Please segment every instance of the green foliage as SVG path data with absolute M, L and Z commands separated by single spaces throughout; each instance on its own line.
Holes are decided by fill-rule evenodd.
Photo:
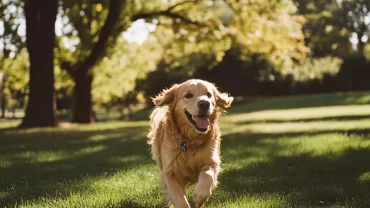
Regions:
M 98 37 L 101 28 L 101 24 L 107 15 L 107 1 L 102 5 L 103 1 L 91 3 L 90 2 L 81 0 L 82 1 L 63 1 L 62 4 L 63 9 L 61 12 L 61 16 L 63 20 L 62 30 L 62 34 L 59 35 L 58 47 L 60 51 L 59 58 L 61 61 L 61 63 L 67 62 L 71 65 L 84 60 L 88 56 L 92 46 Z
M 4 88 L 3 93 L 8 99 L 8 108 L 23 108 L 26 100 L 26 96 L 28 93 L 28 87 L 27 87 L 29 80 L 28 67 L 29 69 L 28 54 L 25 49 L 20 51 L 18 55 L 14 59 L 8 58 L 3 61 L 3 74 L 5 82 L 2 83 Z
M 329 1 L 321 0 L 313 2 L 309 0 L 294 0 L 298 3 L 299 13 L 303 15 L 307 20 L 303 27 L 305 38 L 307 45 L 311 50 L 313 56 L 321 56 L 331 55 L 343 57 L 350 55 L 354 52 L 352 45 L 354 43 L 358 53 L 364 56 L 364 48 L 367 42 L 370 31 L 369 27 L 370 23 L 367 19 L 370 13 L 370 9 L 369 1 L 365 0 L 355 0 Z M 350 37 L 352 37 L 352 43 L 350 41 Z
M 271 1 L 263 0 L 255 2 L 223 1 L 169 1 L 164 2 L 159 0 L 150 2 L 138 1 L 126 1 L 119 22 L 111 36 L 107 47 L 103 49 L 102 64 L 100 57 L 97 61 L 98 65 L 89 73 L 94 73 L 93 96 L 98 105 L 122 102 L 127 96 L 132 97 L 131 91 L 135 88 L 134 79 L 145 77 L 147 72 L 154 70 L 154 68 L 164 66 L 164 70 L 179 69 L 179 73 L 191 75 L 199 68 L 212 68 L 222 61 L 227 50 L 236 46 L 242 49 L 241 57 L 247 59 L 254 54 L 264 55 L 279 71 L 285 71 L 291 68 L 294 60 L 304 60 L 306 51 L 303 41 L 301 26 L 304 20 L 301 16 L 296 15 L 296 8 L 291 0 L 277 1 Z M 81 0 L 79 1 L 64 1 L 62 5 L 63 31 L 58 38 L 57 58 L 61 68 L 69 71 L 76 71 L 90 54 L 91 49 L 98 40 L 103 25 L 108 13 L 108 2 L 100 1 L 90 2 Z M 137 49 L 130 50 L 126 42 L 118 40 L 118 31 L 127 29 L 131 21 L 143 18 L 156 25 L 156 29 L 150 36 L 164 49 L 138 53 Z M 150 57 L 143 63 L 140 58 L 135 57 Z M 149 47 L 145 42 L 142 47 Z M 129 59 L 131 63 L 125 61 L 125 59 Z
M 294 60 L 304 60 L 307 50 L 304 44 L 304 37 L 301 29 L 304 18 L 296 13 L 297 10 L 292 1 L 288 0 L 278 1 L 274 0 L 244 1 L 243 2 L 231 0 L 226 2 L 228 2 L 230 6 L 235 12 L 234 21 L 231 23 L 230 28 L 235 35 L 237 42 L 242 45 L 246 54 L 265 54 L 271 62 L 277 66 L 277 69 L 284 71 L 289 69 L 292 65 Z
M 337 1 L 331 1 L 321 0 L 313 2 L 309 0 L 296 0 L 298 7 L 298 13 L 302 15 L 306 18 L 306 22 L 303 25 L 302 29 L 305 37 L 305 41 L 307 46 L 310 50 L 310 55 L 317 57 L 321 57 L 329 55 L 340 56 L 347 54 L 353 50 L 349 41 L 349 37 L 351 36 L 351 32 L 344 28 L 344 22 L 339 22 L 335 19 L 340 18 L 336 13 L 339 11 L 340 7 Z
M 11 90 L 17 90 L 22 91 L 25 93 L 29 79 L 28 70 L 29 65 L 28 58 L 28 54 L 26 50 L 22 50 L 18 56 L 14 59 L 10 59 L 10 58 L 4 60 L 4 71 L 3 71 L 6 77 L 5 88 L 5 93 L 10 93 Z
M 304 61 L 307 48 L 304 45 L 301 28 L 304 18 L 296 14 L 296 8 L 291 1 L 246 1 L 242 2 L 238 1 L 203 1 L 199 4 L 195 2 L 181 5 L 176 7 L 178 12 L 195 23 L 187 25 L 185 21 L 172 21 L 166 16 L 158 18 L 159 24 L 156 30 L 153 34 L 166 48 L 163 58 L 158 64 L 158 71 L 150 73 L 147 80 L 141 82 L 140 89 L 145 91 L 147 97 L 152 96 L 173 83 L 181 81 L 193 76 L 199 77 L 199 71 L 205 71 L 201 77 L 222 84 L 225 88 L 227 80 L 234 80 L 235 85 L 245 87 L 243 83 L 256 83 L 255 79 L 259 78 L 258 74 L 271 73 L 275 70 L 286 73 L 294 66 L 294 61 Z M 206 14 L 213 13 L 208 15 L 209 19 L 201 18 L 201 14 L 207 7 Z M 211 70 L 219 70 L 223 70 L 210 76 L 205 75 Z M 252 61 L 257 53 L 261 61 Z M 233 53 L 225 56 L 231 50 L 236 50 L 240 53 Z M 194 12 L 181 13 L 185 10 Z M 172 28 L 167 27 L 172 22 Z M 232 69 L 232 73 L 225 73 Z M 233 88 L 234 93 L 237 88 Z
M 163 58 L 160 63 L 165 64 L 167 69 L 175 69 L 183 66 L 187 66 L 186 73 L 193 73 L 195 69 L 205 64 L 209 65 L 216 64 L 222 60 L 225 51 L 231 47 L 231 39 L 229 36 L 227 28 L 223 26 L 221 21 L 218 17 L 220 7 L 225 7 L 221 0 L 214 3 L 210 1 L 184 1 L 175 3 L 166 3 L 166 8 L 174 8 L 169 15 L 155 15 L 159 9 L 153 9 L 145 12 L 153 15 L 146 19 L 157 23 L 157 27 L 152 36 L 161 44 L 164 49 Z
M 0 94 L 2 109 L 10 108 L 14 112 L 15 108 L 21 108 L 24 106 L 26 89 L 25 85 L 28 83 L 28 77 L 25 71 L 28 63 L 26 62 L 27 54 L 23 49 L 25 44 L 25 40 L 23 36 L 21 36 L 24 31 L 20 28 L 24 26 L 23 11 L 24 3 L 21 1 L 13 0 L 5 3 L 0 3 L 0 73 L 1 77 L 0 86 Z
M 93 99 L 97 105 L 113 103 L 116 104 L 123 103 L 125 96 L 133 92 L 136 86 L 136 80 L 144 77 L 149 71 L 153 71 L 156 67 L 156 64 L 161 56 L 163 49 L 155 42 L 150 40 L 139 46 L 133 43 L 130 44 L 121 38 L 120 37 L 115 47 L 113 54 L 109 57 L 105 57 L 100 64 L 93 68 L 93 73 L 97 75 L 93 83 Z
M 296 8 L 291 0 L 279 1 L 253 1 L 200 1 L 200 3 L 190 3 L 178 6 L 179 14 L 183 14 L 182 10 L 191 11 L 186 13 L 186 17 L 192 20 L 193 24 L 185 24 L 185 21 L 171 21 L 166 17 L 158 19 L 159 25 L 156 31 L 163 40 L 164 33 L 169 40 L 163 44 L 169 43 L 166 51 L 165 62 L 170 64 L 175 68 L 182 65 L 190 65 L 190 69 L 200 67 L 188 58 L 191 54 L 208 54 L 208 57 L 203 57 L 202 63 L 207 63 L 212 67 L 222 60 L 226 51 L 230 49 L 234 43 L 243 49 L 242 57 L 246 58 L 252 54 L 263 54 L 280 70 L 286 70 L 293 65 L 293 60 L 304 60 L 306 52 L 306 48 L 303 41 L 303 35 L 300 27 L 305 19 L 296 14 Z M 172 31 L 165 30 L 168 23 L 172 23 Z
M 1 26 L 0 33 L 0 47 L 1 51 L 0 53 L 2 58 L 7 58 L 9 57 L 14 58 L 19 51 L 21 51 L 25 43 L 25 39 L 20 34 L 25 31 L 21 31 L 22 22 L 24 25 L 23 12 L 23 8 L 24 4 L 23 1 L 11 0 L 6 3 L 0 3 L 0 28 Z
M 164 44 L 165 51 L 164 52 L 162 61 L 166 64 L 169 69 L 175 69 L 183 66 L 187 66 L 185 73 L 193 73 L 196 69 L 205 65 L 209 65 L 210 68 L 220 62 L 224 56 L 224 52 L 230 48 L 231 44 L 231 40 L 229 37 L 220 35 L 218 38 L 211 32 L 207 30 L 197 30 L 193 31 L 182 28 L 178 30 L 180 31 L 163 29 L 160 25 L 155 32 L 155 35 L 159 39 L 168 38 Z
M 59 59 L 56 58 L 54 62 L 55 64 L 54 70 L 55 76 L 55 89 L 56 89 L 58 94 L 57 95 L 58 98 L 66 98 L 63 96 L 71 96 L 73 93 L 73 88 L 75 84 L 71 78 L 66 71 L 62 69 L 58 63 L 59 63 Z
M 364 49 L 364 53 L 365 57 L 369 62 L 370 60 L 370 44 L 367 44 Z
M 350 32 L 356 34 L 357 47 L 357 51 L 360 55 L 364 56 L 364 51 L 365 45 L 369 38 L 370 34 L 370 23 L 369 19 L 370 11 L 370 1 L 366 0 L 343 0 L 340 6 L 340 10 L 335 14 L 338 15 L 337 20 L 346 29 Z
M 317 79 L 321 80 L 322 79 L 324 75 L 336 75 L 339 71 L 342 61 L 341 59 L 333 57 L 324 57 L 322 58 L 316 58 L 306 59 L 303 63 L 297 64 L 296 64 L 291 73 L 293 75 L 293 79 L 296 81 L 306 81 L 312 79 Z

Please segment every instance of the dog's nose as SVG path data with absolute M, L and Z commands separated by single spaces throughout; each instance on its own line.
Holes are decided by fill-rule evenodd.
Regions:
M 205 100 L 200 100 L 202 101 L 199 101 L 197 105 L 198 105 L 199 109 L 202 111 L 207 111 L 209 109 L 210 105 L 210 103 L 209 102 Z

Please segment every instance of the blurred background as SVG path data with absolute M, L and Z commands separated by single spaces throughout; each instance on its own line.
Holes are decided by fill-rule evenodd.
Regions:
M 54 0 L 1 0 L 0 8 L 0 118 L 5 119 L 23 119 L 21 125 L 25 127 L 42 126 L 54 126 L 63 121 L 82 123 L 107 120 L 131 120 L 135 112 L 152 106 L 150 98 L 171 85 L 192 78 L 200 78 L 216 83 L 220 90 L 228 92 L 239 100 L 258 99 L 262 97 L 327 92 L 370 90 L 370 62 L 370 1 L 366 0 L 198 0 L 191 1 L 167 0 L 66 0 L 62 1 Z M 147 117 L 147 112 L 141 116 Z

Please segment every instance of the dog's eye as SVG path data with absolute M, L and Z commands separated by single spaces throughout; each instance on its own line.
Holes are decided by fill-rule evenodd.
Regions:
M 212 94 L 209 92 L 207 92 L 207 97 L 210 98 L 212 97 Z
M 188 98 L 192 98 L 193 96 L 193 94 L 192 93 L 188 93 L 183 97 L 190 99 Z

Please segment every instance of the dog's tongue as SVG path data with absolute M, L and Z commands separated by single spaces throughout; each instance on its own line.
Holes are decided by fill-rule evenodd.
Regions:
M 209 124 L 210 126 L 210 121 L 207 117 L 203 116 L 194 116 L 194 119 L 198 127 L 204 129 L 208 128 Z

